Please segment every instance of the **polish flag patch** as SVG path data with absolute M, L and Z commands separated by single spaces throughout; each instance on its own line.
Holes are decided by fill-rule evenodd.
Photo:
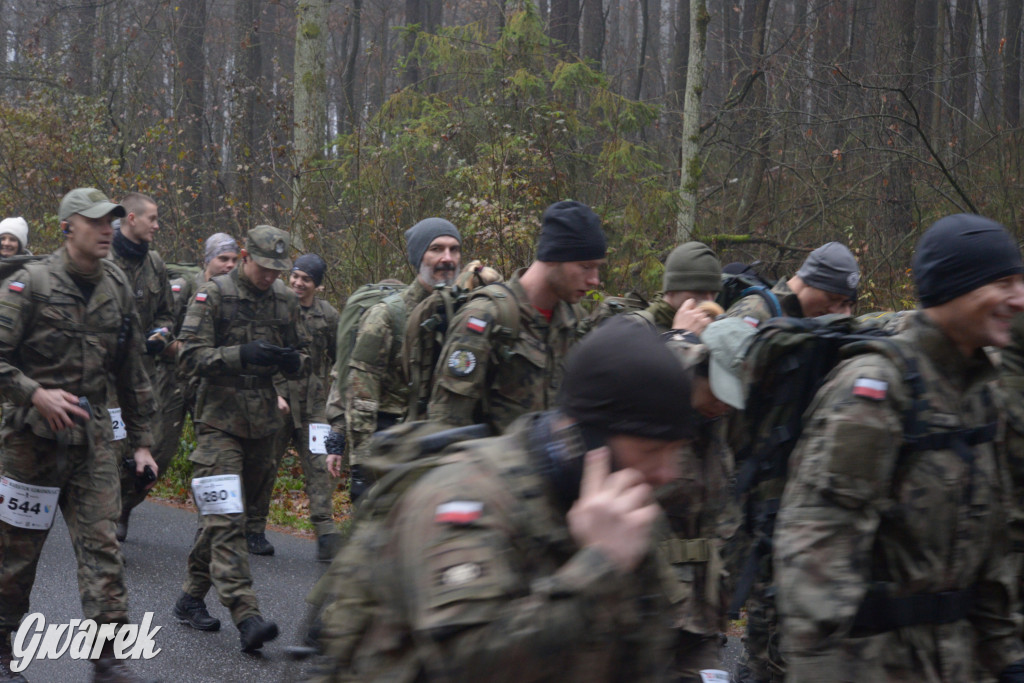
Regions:
M 440 524 L 444 523 L 451 524 L 467 524 L 476 521 L 481 517 L 483 509 L 483 503 L 476 501 L 454 501 L 438 505 L 435 512 L 435 522 Z
M 172 291 L 176 293 L 181 291 L 181 285 L 172 285 L 171 287 Z
M 25 289 L 25 284 L 19 281 L 12 281 L 9 285 L 9 290 L 15 292 L 21 292 Z
M 755 328 L 759 327 L 761 321 L 757 318 L 752 316 L 746 316 L 742 318 L 742 321 Z
M 888 385 L 887 381 L 867 378 L 858 378 L 853 385 L 853 395 L 877 401 L 881 401 L 885 399 L 887 395 Z
M 198 302 L 202 303 L 206 301 L 207 299 L 207 293 L 205 292 L 200 292 L 196 294 L 195 301 Z
M 472 331 L 479 333 L 485 332 L 487 325 L 487 321 L 476 317 L 470 316 L 467 322 L 467 328 Z

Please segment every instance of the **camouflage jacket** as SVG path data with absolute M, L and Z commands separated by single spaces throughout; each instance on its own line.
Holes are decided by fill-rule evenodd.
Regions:
M 493 284 L 476 291 L 473 297 L 457 313 L 450 327 L 435 373 L 435 382 L 428 411 L 429 418 L 458 426 L 479 423 L 488 423 L 498 431 L 503 431 L 520 415 L 553 407 L 561 384 L 565 356 L 579 335 L 578 323 L 581 317 L 577 307 L 560 301 L 549 323 L 531 304 L 519 280 L 521 269 L 505 285 Z M 498 305 L 483 290 L 489 290 L 499 297 L 514 296 L 519 309 L 518 334 L 514 338 L 502 319 Z
M 1008 463 L 1014 490 L 1013 503 L 1010 512 L 1010 531 L 1014 552 L 1024 553 L 1024 313 L 1019 313 L 1014 317 L 1011 329 L 1011 343 L 1000 351 L 1000 380 L 999 384 L 1007 414 L 1007 427 L 1006 438 Z M 1022 587 L 1024 587 L 1024 575 L 1022 575 Z
M 120 267 L 128 278 L 134 295 L 143 335 L 143 345 L 150 331 L 166 326 L 170 333 L 168 341 L 173 340 L 176 327 L 174 301 L 165 264 L 157 252 L 150 249 L 141 260 L 126 259 L 111 248 L 108 258 Z M 151 379 L 155 376 L 155 360 L 153 356 L 144 355 L 143 362 Z
M 659 294 L 650 304 L 645 310 L 629 312 L 624 315 L 644 321 L 656 328 L 658 332 L 664 333 L 671 330 L 676 311 L 663 299 L 663 295 Z
M 407 411 L 409 399 L 409 389 L 401 361 L 401 341 L 404 336 L 406 319 L 409 312 L 431 293 L 417 280 L 397 294 L 390 295 L 398 298 L 402 315 L 400 320 L 396 320 L 396 310 L 385 301 L 380 301 L 366 311 L 361 320 L 349 363 L 349 369 L 345 384 L 332 397 L 343 402 L 342 406 L 330 411 L 332 415 L 344 415 L 347 441 L 354 463 L 361 455 L 361 447 L 372 434 L 377 431 L 381 413 L 389 417 L 392 424 L 402 419 Z
M 300 315 L 297 296 L 277 279 L 269 290 L 264 292 L 254 287 L 244 275 L 240 267 L 227 274 L 217 277 L 201 286 L 189 305 L 181 330 L 183 345 L 178 360 L 187 374 L 200 380 L 194 414 L 195 421 L 243 438 L 259 438 L 275 433 L 282 425 L 273 378 L 279 371 L 276 366 L 244 366 L 240 356 L 240 345 L 261 339 L 275 345 L 305 350 L 309 339 Z M 309 358 L 303 351 L 301 367 L 295 375 L 285 375 L 289 379 L 299 379 L 308 375 L 310 368 Z M 225 279 L 224 287 L 234 286 L 238 298 L 234 307 L 219 282 Z
M 683 474 L 679 482 L 658 492 L 658 498 L 664 509 L 670 526 L 671 538 L 661 543 L 682 589 L 682 599 L 676 610 L 676 627 L 691 633 L 712 635 L 726 631 L 726 613 L 730 596 L 727 568 L 737 564 L 737 559 L 728 555 L 734 548 L 734 539 L 740 526 L 740 511 L 730 488 L 734 475 L 733 455 L 726 442 L 725 434 L 726 420 L 699 418 L 697 436 L 684 450 L 681 470 Z M 685 333 L 666 334 L 666 344 L 677 355 L 692 379 L 699 365 L 707 362 L 707 350 L 693 335 Z
M 773 316 L 773 312 L 764 297 L 755 293 L 742 298 L 731 306 L 725 314 L 730 317 L 739 317 L 756 327 Z M 786 280 L 781 278 L 771 290 L 777 297 L 784 316 L 799 318 L 804 317 L 801 305 L 795 293 L 789 288 Z
M 3 410 L 5 428 L 21 429 L 25 424 L 39 437 L 57 439 L 46 421 L 31 404 L 31 396 L 37 388 L 61 389 L 89 400 L 93 415 L 86 428 L 78 425 L 66 431 L 68 444 L 85 445 L 91 437 L 110 441 L 113 437 L 107 406 L 116 401 L 121 407 L 130 445 L 134 448 L 152 445 L 149 423 L 156 410 L 151 385 L 143 364 L 142 332 L 128 278 L 112 261 L 100 262 L 106 272 L 87 301 L 67 271 L 68 258 L 64 246 L 31 269 L 44 268 L 49 279 L 50 295 L 35 290 L 33 275 L 25 268 L 6 280 L 0 294 L 0 392 L 6 401 Z
M 329 374 L 333 366 L 336 352 L 336 336 L 339 313 L 331 304 L 320 298 L 314 298 L 312 305 L 308 308 L 300 306 L 300 314 L 309 338 L 309 345 L 306 350 L 311 362 L 309 375 L 301 379 L 289 380 L 279 373 L 276 377 L 275 382 L 279 395 L 286 397 L 289 401 L 292 418 L 299 424 L 324 421 Z
M 180 328 L 189 304 L 200 286 L 207 281 L 204 274 L 201 270 L 195 277 L 181 278 L 176 278 L 170 281 L 170 286 L 173 302 L 173 316 L 175 320 L 175 326 L 176 334 L 180 333 Z
M 528 415 L 515 422 L 504 436 L 458 444 L 449 461 L 424 475 L 399 501 L 389 517 L 387 538 L 378 561 L 381 610 L 356 656 L 351 680 L 562 681 L 566 682 L 662 681 L 672 656 L 671 617 L 663 581 L 653 554 L 632 573 L 621 575 L 599 549 L 579 549 L 570 535 L 563 508 L 557 504 L 550 483 L 537 466 L 545 455 L 531 451 L 530 444 L 560 439 L 562 447 L 583 458 L 584 446 L 575 429 L 535 436 L 541 415 Z
M 959 449 L 905 451 L 901 458 L 906 411 L 913 396 L 903 370 L 889 354 L 865 352 L 839 365 L 808 409 L 806 429 L 791 458 L 790 473 L 775 531 L 775 571 L 789 681 L 916 681 L 938 683 L 989 680 L 978 675 L 982 667 L 994 679 L 1006 666 L 1024 657 L 1013 599 L 1016 576 L 1007 552 L 1006 515 L 1009 486 L 1000 432 L 990 429 L 996 440 L 962 442 Z M 929 408 L 917 416 L 927 421 L 928 434 L 1000 424 L 988 384 L 994 377 L 994 369 L 982 351 L 967 359 L 923 313 L 913 314 L 904 332 L 892 339 L 917 363 Z M 884 589 L 895 597 L 974 589 L 965 617 L 948 624 L 923 623 L 890 630 L 853 631 L 855 617 L 869 590 Z

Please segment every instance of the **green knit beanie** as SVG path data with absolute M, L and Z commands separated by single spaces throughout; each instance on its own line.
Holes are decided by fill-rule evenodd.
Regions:
M 669 255 L 666 261 L 663 282 L 663 291 L 708 291 L 717 292 L 721 291 L 721 265 L 714 251 L 705 244 L 696 241 L 683 244 L 675 248 Z

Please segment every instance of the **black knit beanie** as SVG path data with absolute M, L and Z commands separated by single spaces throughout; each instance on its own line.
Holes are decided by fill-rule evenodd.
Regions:
M 326 263 L 318 254 L 309 253 L 296 258 L 293 264 L 292 271 L 301 271 L 308 275 L 313 281 L 318 288 L 322 283 L 326 268 Z
M 587 205 L 574 201 L 561 201 L 548 206 L 542 217 L 542 227 L 537 250 L 537 260 L 543 262 L 566 262 L 600 260 L 606 257 L 607 242 L 598 217 Z
M 693 437 L 695 418 L 690 399 L 690 382 L 681 364 L 652 328 L 631 321 L 625 317 L 617 317 L 609 320 L 581 340 L 568 354 L 560 398 L 562 411 L 586 427 L 598 428 L 609 434 L 624 434 L 669 441 Z
M 972 214 L 955 214 L 938 220 L 923 234 L 918 243 L 912 261 L 912 270 L 919 301 L 923 308 L 938 306 L 984 285 L 1007 276 L 1024 273 L 1024 266 L 1017 243 L 1002 225 L 990 219 Z

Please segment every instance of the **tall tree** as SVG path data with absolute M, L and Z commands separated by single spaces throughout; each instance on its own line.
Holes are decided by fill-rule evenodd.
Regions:
M 1007 7 L 1005 27 L 1005 34 L 1006 42 L 1003 47 L 1003 89 L 1004 97 L 1003 101 L 1005 122 L 1008 127 L 1016 128 L 1020 125 L 1021 75 L 1021 64 L 1022 42 L 1021 30 L 1022 10 L 1024 4 L 1016 0 L 1010 0 Z
M 679 197 L 679 211 L 676 222 L 676 243 L 691 241 L 696 224 L 697 198 L 702 170 L 700 154 L 700 125 L 701 95 L 703 90 L 707 33 L 710 16 L 707 11 L 706 0 L 690 0 L 690 12 L 689 51 L 681 142 L 681 167 Z
M 196 207 L 204 215 L 209 207 L 204 205 L 209 201 L 204 191 L 205 183 L 199 174 L 205 167 L 204 125 L 205 115 L 205 75 L 206 65 L 203 47 L 207 18 L 207 0 L 180 0 L 175 10 L 177 22 L 173 40 L 176 57 L 176 91 L 174 116 L 178 127 L 183 133 L 183 157 L 186 161 L 182 187 L 192 186 L 196 201 L 188 203 L 194 208 L 188 215 L 193 215 Z M 189 170 L 193 171 L 193 178 L 188 178 Z
M 326 53 L 327 0 L 299 0 L 296 11 L 294 95 L 294 144 L 297 166 L 294 172 L 293 193 L 293 206 L 296 210 L 296 217 L 307 214 L 298 210 L 303 194 L 303 176 L 310 161 L 320 156 L 325 144 L 326 124 L 327 88 L 325 61 Z
M 605 39 L 605 18 L 602 0 L 581 0 L 581 5 L 583 26 L 581 40 L 581 56 L 586 59 L 592 60 L 600 65 L 602 61 L 602 55 Z
M 257 109 L 260 92 L 259 86 L 262 72 L 262 50 L 260 24 L 261 3 L 253 0 L 235 0 L 234 10 L 235 30 L 235 67 L 232 86 L 236 109 L 233 134 L 234 168 L 237 175 L 237 193 L 241 200 L 243 212 L 252 212 L 255 208 L 257 169 L 256 164 L 261 134 Z M 241 216 L 243 225 L 249 225 L 249 215 Z
M 353 0 L 350 21 L 350 38 L 342 79 L 342 89 L 344 94 L 345 108 L 343 114 L 348 130 L 356 130 L 358 123 L 358 110 L 356 105 L 355 90 L 357 61 L 361 46 L 361 34 L 363 7 L 363 0 Z M 340 121 L 338 129 L 343 129 Z

